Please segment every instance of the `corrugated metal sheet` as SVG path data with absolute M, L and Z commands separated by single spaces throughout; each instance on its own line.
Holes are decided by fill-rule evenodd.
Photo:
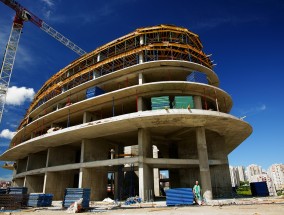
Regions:
M 152 97 L 151 100 L 151 106 L 152 110 L 164 109 L 165 108 L 170 108 L 169 96 L 162 96 L 160 97 Z
M 77 201 L 81 198 L 83 198 L 82 206 L 83 208 L 87 208 L 89 207 L 90 195 L 91 190 L 88 188 L 66 188 L 63 202 L 62 206 L 64 207 L 68 207 L 72 204 Z
M 100 88 L 96 86 L 88 89 L 87 89 L 86 93 L 86 97 L 87 99 L 90 98 L 100 95 L 105 93 L 105 91 Z
M 192 188 L 173 188 L 175 189 L 170 189 L 166 191 L 166 202 L 167 206 L 182 205 L 192 205 L 194 200 L 194 195 L 192 191 Z
M 29 198 L 28 202 L 28 206 L 37 207 L 44 207 L 51 206 L 53 197 L 53 194 L 41 194 L 33 193 L 35 194 L 30 194 L 28 198 Z
M 192 96 L 175 96 L 175 98 L 173 104 L 173 108 L 178 109 L 187 109 L 188 107 L 193 108 L 194 108 L 194 101 Z
M 186 80 L 190 82 L 196 82 L 201 83 L 208 84 L 208 80 L 206 74 L 199 72 L 195 71 L 193 72 L 189 75 L 187 76 Z

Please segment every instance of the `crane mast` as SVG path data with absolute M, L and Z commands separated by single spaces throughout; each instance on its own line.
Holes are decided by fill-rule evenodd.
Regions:
M 44 31 L 57 40 L 80 56 L 81 56 L 87 53 L 74 43 L 47 24 L 42 20 L 29 11 L 14 0 L 0 0 L 3 3 L 14 10 L 15 10 L 16 14 L 13 23 L 8 42 L 6 47 L 2 64 L 1 68 L 0 79 L 0 124 L 2 119 L 2 118 L 6 101 L 6 98 L 13 69 L 14 64 L 18 45 L 24 22 L 26 21 L 30 21 Z
M 6 100 L 6 97 L 8 90 L 11 77 L 17 49 L 20 38 L 21 33 L 23 26 L 21 23 L 16 23 L 14 20 L 6 48 L 1 68 L 0 79 L 0 122 L 1 122 L 5 104 Z

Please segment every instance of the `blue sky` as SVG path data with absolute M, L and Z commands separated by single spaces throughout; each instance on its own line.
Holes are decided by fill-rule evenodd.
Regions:
M 154 1 L 122 0 L 95 1 L 91 0 L 70 0 L 66 1 L 60 0 L 17 0 L 21 4 L 78 45 L 86 51 L 91 51 L 110 41 L 133 31 L 137 28 L 161 24 L 172 24 L 185 27 L 199 35 L 204 47 L 204 51 L 208 54 L 213 53 L 212 58 L 217 65 L 214 69 L 220 80 L 220 87 L 226 91 L 232 96 L 234 103 L 231 114 L 239 117 L 246 116 L 245 120 L 253 126 L 253 134 L 228 156 L 230 165 L 242 165 L 246 166 L 253 163 L 260 165 L 266 170 L 272 163 L 283 163 L 284 141 L 283 133 L 284 129 L 283 123 L 284 119 L 283 109 L 284 105 L 283 87 L 284 69 L 284 1 L 280 0 L 216 0 L 212 1 L 192 0 L 181 0 L 177 1 L 159 0 Z M 8 148 L 9 138 L 16 128 L 28 107 L 31 97 L 43 84 L 48 78 L 78 57 L 77 55 L 31 23 L 25 23 L 17 55 L 10 86 L 14 86 L 10 93 L 9 102 L 6 108 L 0 127 L 0 154 Z M 11 27 L 14 14 L 13 10 L 0 3 L 0 59 L 2 59 Z M 0 168 L 0 179 L 10 178 L 12 173 Z

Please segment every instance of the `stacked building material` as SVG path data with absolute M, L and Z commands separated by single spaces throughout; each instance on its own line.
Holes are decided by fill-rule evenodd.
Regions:
M 7 193 L 7 189 L 5 188 L 0 188 L 0 194 L 6 194 Z
M 45 194 L 31 193 L 33 194 L 29 194 L 28 201 L 28 206 L 35 207 L 44 207 L 51 206 L 53 197 L 53 194 Z
M 83 199 L 82 204 L 82 208 L 88 208 L 89 206 L 90 196 L 90 192 L 91 192 L 89 188 L 66 188 L 62 207 L 68 207 L 75 202 L 81 199 L 81 198 Z
M 175 98 L 173 104 L 173 108 L 177 109 L 181 109 L 194 108 L 194 104 L 193 97 L 191 96 L 175 96 Z
M 194 71 L 189 75 L 187 76 L 186 80 L 189 82 L 196 82 L 201 83 L 208 84 L 208 80 L 206 74 L 200 72 Z
M 10 187 L 7 189 L 8 193 L 9 194 L 27 194 L 27 187 Z
M 90 98 L 100 95 L 105 93 L 105 91 L 100 88 L 96 86 L 88 89 L 87 89 L 86 93 L 86 97 L 87 99 Z
M 192 205 L 194 200 L 194 195 L 192 189 L 193 188 L 176 188 L 174 189 L 168 189 L 166 192 L 166 202 L 167 206 L 184 205 Z
M 152 97 L 151 100 L 151 106 L 152 110 L 156 110 L 161 109 L 170 108 L 169 96 L 162 96 L 160 97 Z
M 0 197 L 0 208 L 3 208 L 5 210 L 14 210 L 22 208 L 27 206 L 27 204 L 28 196 L 25 194 L 1 194 Z
M 140 197 L 136 196 L 134 197 L 130 197 L 126 199 L 125 204 L 125 205 L 129 205 L 139 203 L 143 202 L 142 201 L 142 199 Z

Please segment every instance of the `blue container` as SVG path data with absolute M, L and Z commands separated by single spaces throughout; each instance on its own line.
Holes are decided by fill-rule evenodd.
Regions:
M 166 202 L 167 206 L 184 205 L 192 205 L 194 200 L 194 195 L 192 189 L 193 188 L 176 188 L 174 189 L 170 189 L 166 191 Z
M 206 74 L 200 72 L 194 71 L 189 75 L 187 76 L 186 80 L 189 82 L 196 82 L 201 83 L 208 84 L 208 82 Z
M 88 89 L 87 89 L 86 93 L 86 97 L 87 99 L 90 98 L 100 95 L 105 93 L 105 91 L 100 88 L 96 86 Z
M 267 183 L 265 181 L 263 182 L 256 182 L 250 183 L 251 190 L 252 194 L 252 196 L 269 196 L 269 192 L 267 187 Z

